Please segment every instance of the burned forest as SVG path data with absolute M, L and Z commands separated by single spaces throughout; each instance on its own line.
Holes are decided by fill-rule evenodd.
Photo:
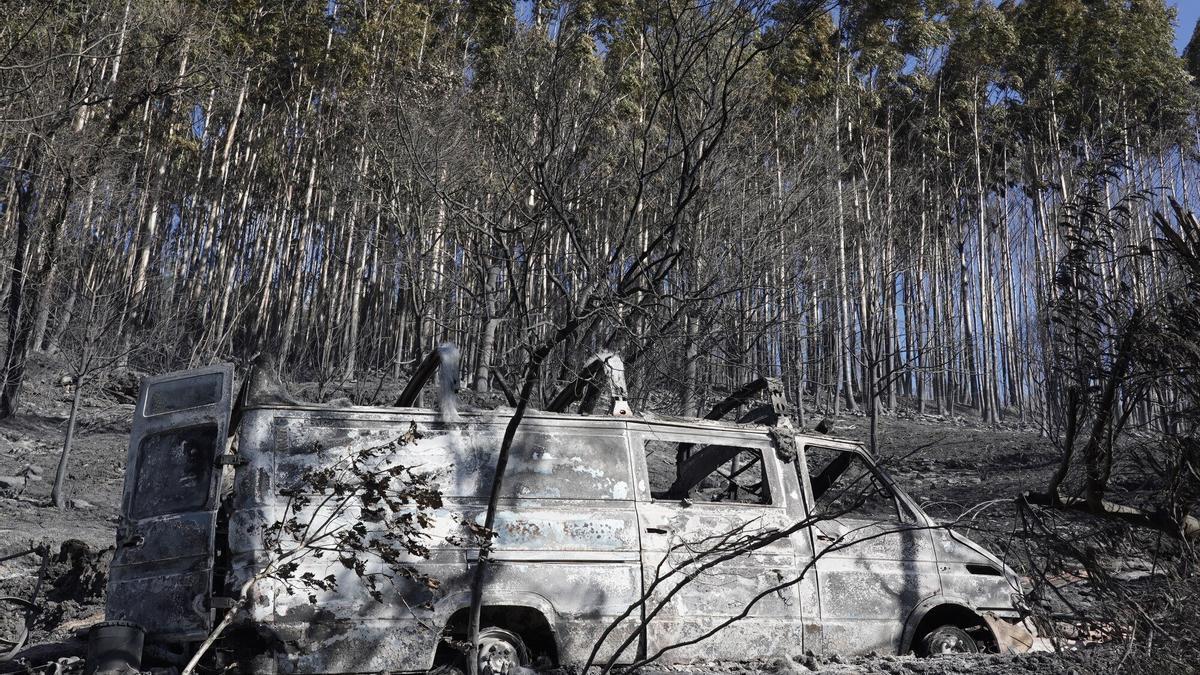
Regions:
M 1200 19 L 1191 1 L 1139 0 L 0 0 L 0 592 L 0 675 L 436 673 L 442 675 L 741 673 L 1191 673 L 1200 666 Z

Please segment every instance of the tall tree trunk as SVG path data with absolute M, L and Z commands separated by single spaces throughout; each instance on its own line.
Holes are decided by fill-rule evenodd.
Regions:
M 497 315 L 498 309 L 497 297 L 502 270 L 497 263 L 487 267 L 484 292 L 486 313 L 480 345 L 478 362 L 475 375 L 475 392 L 484 394 L 489 392 L 490 370 L 494 356 L 497 331 L 501 321 Z
M 23 306 L 30 233 L 34 226 L 36 202 L 35 193 L 38 183 L 40 152 L 36 140 L 30 139 L 22 169 L 18 172 L 17 201 L 16 235 L 14 245 L 8 303 L 8 342 L 2 375 L 3 381 L 0 391 L 0 418 L 8 418 L 16 413 L 24 374 L 26 351 L 30 331 Z

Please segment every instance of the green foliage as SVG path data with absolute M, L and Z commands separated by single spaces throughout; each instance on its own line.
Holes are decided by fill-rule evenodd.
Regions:
M 836 51 L 838 47 L 837 33 L 832 18 L 828 15 L 820 15 L 816 20 L 788 33 L 779 47 L 771 52 L 768 66 L 773 106 L 794 114 L 809 114 L 820 109 L 831 99 L 838 80 Z M 786 26 L 790 18 L 789 13 L 797 10 L 789 2 L 786 7 L 777 9 L 780 23 Z
M 1019 43 L 1011 68 L 1029 115 L 1045 116 L 1052 106 L 1068 135 L 1112 133 L 1143 125 L 1158 134 L 1170 134 L 1184 123 L 1196 104 L 1183 63 L 1173 50 L 1173 13 L 1159 0 L 1083 2 L 1079 0 L 1033 0 L 1020 4 L 1013 12 Z
M 1200 86 L 1200 19 L 1198 19 L 1188 43 L 1185 48 L 1183 56 L 1188 73 L 1192 76 L 1192 82 L 1193 86 Z

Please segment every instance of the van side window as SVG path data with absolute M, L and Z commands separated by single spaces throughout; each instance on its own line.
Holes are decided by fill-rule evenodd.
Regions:
M 897 500 L 891 489 L 882 481 L 861 455 L 851 452 L 809 446 L 804 448 L 811 489 L 814 501 L 811 515 L 815 517 L 844 518 L 877 521 L 901 521 Z
M 654 438 L 646 441 L 644 446 L 652 496 L 656 499 L 673 500 L 688 499 L 694 502 L 719 502 L 766 505 L 772 503 L 769 485 L 764 473 L 762 450 L 733 443 L 702 443 L 657 433 Z

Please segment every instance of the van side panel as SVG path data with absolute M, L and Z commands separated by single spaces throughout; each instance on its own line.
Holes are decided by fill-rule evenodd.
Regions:
M 296 485 L 306 469 L 329 465 L 358 450 L 392 442 L 416 428 L 418 437 L 400 446 L 385 461 L 419 468 L 442 491 L 443 501 L 427 531 L 430 557 L 409 557 L 400 562 L 441 581 L 435 592 L 407 579 L 380 585 L 384 601 L 376 602 L 354 572 L 333 557 L 304 556 L 294 575 L 335 576 L 338 586 L 331 592 L 289 591 L 280 582 L 257 583 L 252 610 L 253 619 L 273 629 L 287 648 L 279 667 L 285 672 L 363 672 L 429 669 L 445 625 L 469 604 L 470 577 L 479 551 L 467 523 L 482 525 L 506 416 L 473 417 L 450 426 L 439 424 L 427 410 L 398 412 L 258 409 L 245 413 L 239 453 L 247 463 L 238 468 L 230 532 L 232 571 L 228 585 L 234 590 L 266 565 L 272 555 L 262 550 L 262 528 L 281 519 L 289 501 L 280 491 Z M 638 531 L 631 469 L 622 420 L 530 419 L 523 422 L 509 460 L 495 526 L 496 533 L 484 605 L 534 608 L 545 617 L 556 637 L 559 660 L 567 664 L 585 662 L 599 632 L 639 597 L 641 589 Z M 360 516 L 353 507 L 335 512 L 303 511 L 298 520 L 354 525 Z M 387 567 L 368 565 L 367 572 L 388 572 Z
M 797 437 L 802 449 L 795 470 L 801 478 L 805 500 L 812 510 L 817 553 L 815 569 L 820 597 L 824 652 L 844 654 L 899 652 L 904 646 L 904 622 L 919 605 L 942 593 L 941 584 L 929 523 L 917 508 L 904 499 L 897 503 L 906 505 L 902 521 L 900 511 L 890 520 L 868 519 L 852 512 L 840 512 L 823 515 L 814 496 L 808 462 L 814 451 L 854 453 L 865 462 L 870 460 L 859 444 L 814 437 Z M 848 492 L 853 498 L 862 499 L 866 488 L 858 487 L 859 492 Z M 894 495 L 894 488 L 881 477 L 880 484 Z
M 814 574 L 797 579 L 804 561 L 797 553 L 810 554 L 802 533 L 774 538 L 794 525 L 796 482 L 785 480 L 769 436 L 762 431 L 728 430 L 631 421 L 630 446 L 640 454 L 649 442 L 716 444 L 756 449 L 761 452 L 762 472 L 770 497 L 769 504 L 653 498 L 649 485 L 655 483 L 644 455 L 637 458 L 641 501 L 638 505 L 643 541 L 643 586 L 651 590 L 647 610 L 646 642 L 648 654 L 662 653 L 661 663 L 700 663 L 713 660 L 743 660 L 749 657 L 802 652 L 818 634 Z

